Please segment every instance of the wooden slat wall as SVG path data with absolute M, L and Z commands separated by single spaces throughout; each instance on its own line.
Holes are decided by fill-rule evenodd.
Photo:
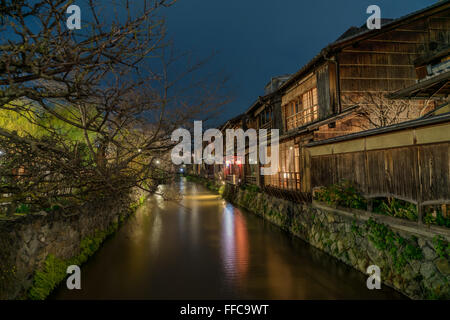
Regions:
M 435 42 L 439 45 L 448 45 L 450 42 L 450 10 L 437 15 L 433 16 L 428 20 L 430 35 L 430 40 Z
M 411 146 L 390 149 L 317 156 L 311 158 L 310 170 L 311 180 L 311 187 L 325 186 L 336 183 L 344 179 L 355 182 L 362 191 L 368 196 L 380 194 L 389 194 L 396 195 L 400 198 L 416 201 L 427 201 L 444 199 L 449 200 L 450 196 L 450 142 L 438 144 Z
M 315 87 L 317 87 L 316 78 L 317 77 L 313 74 L 315 73 L 311 73 L 305 77 L 301 79 L 300 83 L 294 86 L 287 92 L 282 96 L 282 101 L 281 105 L 283 106 L 290 103 L 293 100 L 299 99 L 301 94 Z
M 440 48 L 447 46 L 450 42 L 450 10 L 440 13 L 403 26 L 370 39 L 364 40 L 355 45 L 346 47 L 338 54 L 341 96 L 341 103 L 343 109 L 355 104 L 355 96 L 367 92 L 388 92 L 407 87 L 415 83 L 416 77 L 414 66 L 414 61 L 419 57 L 430 53 L 430 42 L 434 42 L 435 47 Z
M 319 114 L 319 119 L 323 119 L 330 115 L 334 112 L 334 107 L 331 103 L 330 92 L 330 80 L 329 69 L 328 64 L 326 64 L 318 70 L 317 69 L 316 76 L 317 88 L 318 92 Z
M 419 159 L 419 163 L 421 170 L 420 180 L 422 184 L 422 192 L 424 199 L 422 200 L 445 199 L 449 199 L 450 193 L 450 160 L 449 156 L 450 150 L 450 143 L 435 145 L 431 145 L 420 147 Z

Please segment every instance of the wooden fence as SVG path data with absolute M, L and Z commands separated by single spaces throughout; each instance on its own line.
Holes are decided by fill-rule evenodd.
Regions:
M 393 197 L 416 204 L 419 212 L 419 221 L 421 221 L 423 206 L 437 204 L 450 204 L 450 122 L 426 128 L 411 128 L 407 130 L 385 133 L 363 137 L 359 136 L 352 139 L 313 146 L 310 148 L 311 158 L 310 167 L 311 189 L 321 186 L 327 186 L 345 180 L 354 182 L 366 198 Z M 428 143 L 418 144 L 422 142 L 430 142 Z
M 262 188 L 263 192 L 264 192 L 269 195 L 278 198 L 283 199 L 297 203 L 310 203 L 312 199 L 311 193 L 306 192 L 302 192 L 298 190 L 291 190 L 270 186 L 263 186 Z
M 301 187 L 301 177 L 299 172 L 278 172 L 278 173 L 264 177 L 264 181 L 265 185 L 274 187 L 287 190 L 291 190 L 300 191 Z

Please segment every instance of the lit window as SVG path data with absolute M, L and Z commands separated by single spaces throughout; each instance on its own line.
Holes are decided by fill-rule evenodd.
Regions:
M 318 119 L 318 112 L 319 108 L 318 103 L 318 95 L 317 88 L 314 88 L 307 91 L 301 95 L 299 100 L 291 102 L 284 107 L 284 113 L 286 125 L 287 130 L 289 130 L 303 125 L 309 123 Z

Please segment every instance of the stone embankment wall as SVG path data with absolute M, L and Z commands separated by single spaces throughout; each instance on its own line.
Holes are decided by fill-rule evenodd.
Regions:
M 387 216 L 377 215 L 362 211 L 331 208 L 315 202 L 311 205 L 295 203 L 270 196 L 251 187 L 244 189 L 227 184 L 222 194 L 225 199 L 256 214 L 301 238 L 311 244 L 364 273 L 370 265 L 380 266 L 382 283 L 386 284 L 415 299 L 450 299 L 450 258 L 449 231 L 445 230 L 436 231 L 425 227 L 417 229 L 417 224 L 405 222 Z
M 44 299 L 60 281 L 65 278 L 67 265 L 74 264 L 81 264 L 100 247 L 101 242 L 110 234 L 117 229 L 121 221 L 132 212 L 128 199 L 114 199 L 92 203 L 87 203 L 80 208 L 76 214 L 66 214 L 59 212 L 30 214 L 11 220 L 0 220 L 0 299 Z

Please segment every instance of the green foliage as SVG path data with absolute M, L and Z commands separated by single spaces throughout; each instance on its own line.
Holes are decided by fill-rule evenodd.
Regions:
M 20 136 L 32 136 L 36 138 L 42 138 L 49 135 L 51 133 L 43 128 L 48 128 L 62 136 L 69 141 L 84 141 L 84 132 L 80 129 L 67 123 L 59 119 L 55 116 L 49 113 L 44 114 L 38 111 L 38 107 L 23 101 L 13 101 L 9 107 L 13 107 L 18 110 L 22 109 L 21 113 L 4 109 L 0 109 L 0 127 L 9 131 L 14 131 Z M 77 122 L 75 115 L 71 113 L 73 109 L 54 106 L 54 111 L 65 118 Z M 91 139 L 95 139 L 95 135 L 91 132 L 89 135 Z
M 15 215 L 23 215 L 28 214 L 31 212 L 35 212 L 37 208 L 33 208 L 30 204 L 22 203 L 20 203 L 17 207 L 15 211 Z M 61 199 L 54 199 L 54 201 L 58 201 L 59 204 L 47 204 L 50 206 L 42 209 L 48 213 L 54 212 L 59 210 L 62 208 L 61 205 L 68 205 L 69 201 Z
M 217 192 L 219 191 L 219 188 L 214 181 L 207 180 L 206 185 L 205 185 L 208 189 L 212 191 Z
M 442 290 L 444 288 L 449 286 L 448 282 L 444 281 L 444 283 L 436 288 L 435 289 L 423 288 L 424 292 L 424 296 L 426 300 L 449 300 L 450 298 L 450 296 L 444 294 L 444 295 L 441 293 L 446 291 L 448 292 L 446 289 Z
M 353 219 L 352 223 L 351 228 L 352 233 L 359 236 L 363 236 L 363 231 L 361 229 Z
M 28 204 L 24 204 L 22 203 L 18 205 L 15 211 L 17 213 L 29 213 L 31 208 L 32 207 Z
M 349 208 L 367 210 L 367 201 L 358 190 L 353 183 L 344 180 L 340 183 L 321 188 L 321 189 L 315 192 L 314 196 L 317 201 L 323 202 L 331 206 L 339 206 Z M 393 198 L 389 198 L 385 199 L 374 199 L 374 212 L 399 218 L 408 219 L 408 220 L 417 221 L 418 217 L 417 208 L 414 204 L 401 200 Z
M 243 203 L 244 206 L 248 207 L 250 206 L 250 202 L 254 200 L 257 195 L 259 189 L 256 187 L 257 188 L 252 188 L 255 186 L 249 186 L 245 188 Z
M 286 224 L 288 220 L 288 216 L 279 211 L 275 209 L 271 209 L 267 214 L 268 217 L 278 225 L 283 228 L 289 227 L 285 225 Z
M 245 190 L 253 193 L 257 193 L 260 192 L 260 188 L 258 186 L 254 185 L 245 185 L 244 188 Z
M 59 210 L 62 208 L 60 207 L 62 206 L 58 205 L 54 204 L 56 205 L 52 205 L 49 207 L 44 209 L 44 211 L 48 212 L 51 213 L 49 212 L 54 212 Z
M 44 300 L 66 276 L 67 267 L 71 265 L 81 265 L 100 248 L 101 243 L 105 240 L 106 237 L 113 233 L 118 229 L 118 223 L 113 223 L 107 230 L 95 232 L 94 236 L 84 238 L 80 243 L 80 250 L 78 255 L 70 259 L 66 260 L 61 259 L 51 254 L 47 256 L 42 269 L 36 272 L 33 280 L 33 284 L 28 293 L 28 297 L 33 300 Z
M 418 217 L 417 208 L 414 204 L 401 200 L 400 200 L 391 197 L 386 199 L 378 199 L 374 200 L 374 212 L 382 214 L 399 218 L 407 219 L 413 221 L 417 221 Z
M 327 187 L 324 187 L 319 190 L 315 192 L 315 199 L 319 201 L 324 202 L 331 206 L 340 206 L 349 208 L 362 209 L 366 210 L 367 206 L 367 202 L 352 182 L 344 180 L 339 183 L 331 185 Z
M 437 236 L 433 238 L 434 247 L 436 251 L 437 254 L 442 258 L 449 258 L 450 256 L 450 243 L 445 240 L 442 236 Z
M 386 252 L 391 256 L 395 270 L 400 273 L 406 265 L 408 261 L 415 260 L 420 260 L 424 257 L 422 251 L 416 242 L 418 240 L 415 238 L 408 240 L 393 232 L 390 228 L 383 224 L 378 223 L 371 218 L 366 223 L 368 238 L 378 250 Z
M 130 208 L 132 211 L 136 209 L 143 204 L 146 198 L 146 194 L 144 194 L 140 196 L 138 200 L 130 204 Z
M 51 254 L 47 256 L 47 257 L 44 263 L 44 266 L 42 270 L 36 272 L 33 281 L 33 285 L 28 294 L 29 298 L 33 300 L 44 300 L 56 286 L 59 283 L 65 278 L 67 267 L 71 265 Z
M 31 135 L 35 136 L 39 134 L 40 131 L 42 135 L 42 132 L 36 124 L 32 124 L 24 115 L 8 110 L 4 109 L 0 109 L 0 127 L 9 131 L 16 132 L 20 136 Z M 20 102 L 14 102 L 14 105 L 24 105 L 24 103 Z M 27 116 L 31 116 L 34 121 L 36 117 L 33 113 Z M 7 105 L 4 107 L 12 107 Z
M 450 228 L 450 218 L 444 216 L 443 213 L 442 208 L 438 208 L 433 210 L 433 208 L 429 208 L 425 211 L 424 218 L 424 223 L 429 224 L 434 224 L 436 225 L 445 227 Z
M 304 228 L 301 224 L 294 220 L 293 224 L 292 225 L 292 230 L 294 233 L 295 234 L 300 234 L 305 232 Z

